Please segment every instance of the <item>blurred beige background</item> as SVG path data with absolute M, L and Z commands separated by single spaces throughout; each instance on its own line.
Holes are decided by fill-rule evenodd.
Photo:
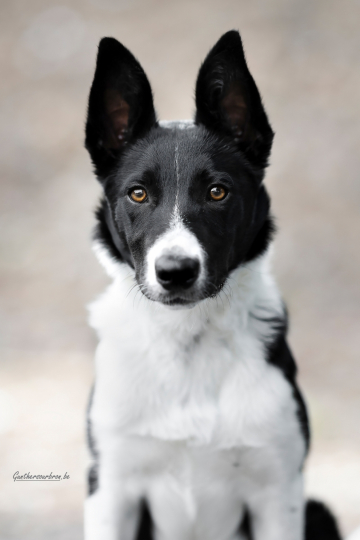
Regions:
M 107 282 L 90 249 L 90 233 L 99 192 L 82 140 L 87 97 L 93 74 L 97 43 L 102 36 L 116 36 L 139 58 L 152 83 L 160 119 L 188 118 L 192 115 L 194 83 L 201 60 L 222 33 L 235 27 L 241 31 L 250 68 L 259 86 L 276 133 L 272 162 L 266 179 L 279 227 L 274 262 L 276 274 L 291 314 L 290 341 L 300 368 L 300 381 L 309 405 L 313 428 L 312 449 L 306 472 L 308 493 L 326 500 L 338 514 L 344 533 L 360 525 L 360 335 L 359 331 L 360 135 L 360 0 L 149 0 L 74 0 L 61 3 L 51 0 L 0 1 L 0 157 L 1 163 L 0 228 L 1 286 L 0 399 L 0 540 L 80 540 L 87 457 L 84 441 L 84 414 L 92 376 L 92 357 L 96 342 L 87 326 L 85 305 L 102 290 Z M 12 482 L 14 472 L 38 474 L 69 474 L 71 479 L 60 482 Z

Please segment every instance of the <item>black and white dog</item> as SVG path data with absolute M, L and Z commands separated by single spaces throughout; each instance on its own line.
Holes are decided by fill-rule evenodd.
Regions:
M 96 355 L 96 378 L 88 416 L 90 446 L 95 460 L 89 476 L 89 495 L 85 504 L 85 540 L 287 540 L 338 540 L 340 536 L 331 514 L 319 503 L 304 503 L 302 470 L 309 444 L 309 429 L 305 405 L 297 385 L 295 363 L 286 342 L 286 311 L 269 267 L 269 248 L 274 231 L 269 197 L 262 183 L 274 136 L 255 83 L 247 67 L 239 33 L 232 30 L 221 37 L 201 65 L 196 85 L 196 112 L 194 122 L 157 122 L 150 85 L 142 68 L 130 52 L 116 40 L 108 37 L 100 42 L 95 75 L 90 95 L 86 128 L 86 144 L 105 195 L 98 210 L 94 249 L 113 281 L 105 293 L 91 306 L 91 325 L 96 329 L 100 341 Z

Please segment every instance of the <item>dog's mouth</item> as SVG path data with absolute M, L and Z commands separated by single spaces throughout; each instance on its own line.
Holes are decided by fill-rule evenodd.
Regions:
M 161 303 L 166 306 L 176 308 L 176 307 L 180 308 L 182 307 L 191 308 L 193 307 L 201 301 L 203 300 L 203 298 L 191 299 L 183 298 L 179 297 L 175 297 L 175 298 L 161 300 Z
M 170 294 L 168 293 L 152 294 L 140 287 L 141 290 L 145 297 L 154 302 L 160 303 L 166 306 L 173 307 L 191 307 L 195 305 L 204 299 L 203 295 L 196 294 L 195 292 L 192 294 L 181 295 L 178 293 Z
M 191 303 L 192 305 L 194 302 L 194 301 L 187 299 L 179 297 L 174 297 L 176 298 L 171 298 L 167 300 L 163 300 L 163 303 L 167 303 L 166 304 L 171 306 L 180 305 L 187 305 Z
M 210 298 L 214 298 L 219 295 L 225 283 L 225 280 L 215 287 L 212 285 L 201 291 L 197 289 L 183 292 L 171 292 L 153 293 L 140 285 L 140 289 L 144 296 L 151 301 L 159 303 L 169 307 L 180 308 L 182 307 L 187 308 L 191 308 L 203 301 Z

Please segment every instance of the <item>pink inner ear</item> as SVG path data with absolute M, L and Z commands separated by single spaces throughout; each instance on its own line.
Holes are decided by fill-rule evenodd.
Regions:
M 126 137 L 128 129 L 129 115 L 130 108 L 129 105 L 115 89 L 108 89 L 105 94 L 105 108 L 108 121 L 107 137 L 105 143 L 108 148 L 119 148 L 125 144 L 126 144 Z
M 233 82 L 221 103 L 221 105 L 226 114 L 234 135 L 238 138 L 242 137 L 246 129 L 248 113 L 247 106 L 244 97 L 244 91 L 240 82 Z

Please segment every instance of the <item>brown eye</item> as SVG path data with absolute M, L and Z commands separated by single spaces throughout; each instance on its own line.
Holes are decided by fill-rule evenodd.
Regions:
M 210 189 L 210 196 L 212 200 L 216 201 L 220 201 L 224 199 L 226 197 L 227 193 L 225 189 L 223 187 L 219 186 L 215 186 Z
M 135 202 L 140 203 L 144 202 L 147 196 L 147 194 L 145 190 L 141 188 L 136 188 L 132 190 L 129 195 L 131 199 Z

